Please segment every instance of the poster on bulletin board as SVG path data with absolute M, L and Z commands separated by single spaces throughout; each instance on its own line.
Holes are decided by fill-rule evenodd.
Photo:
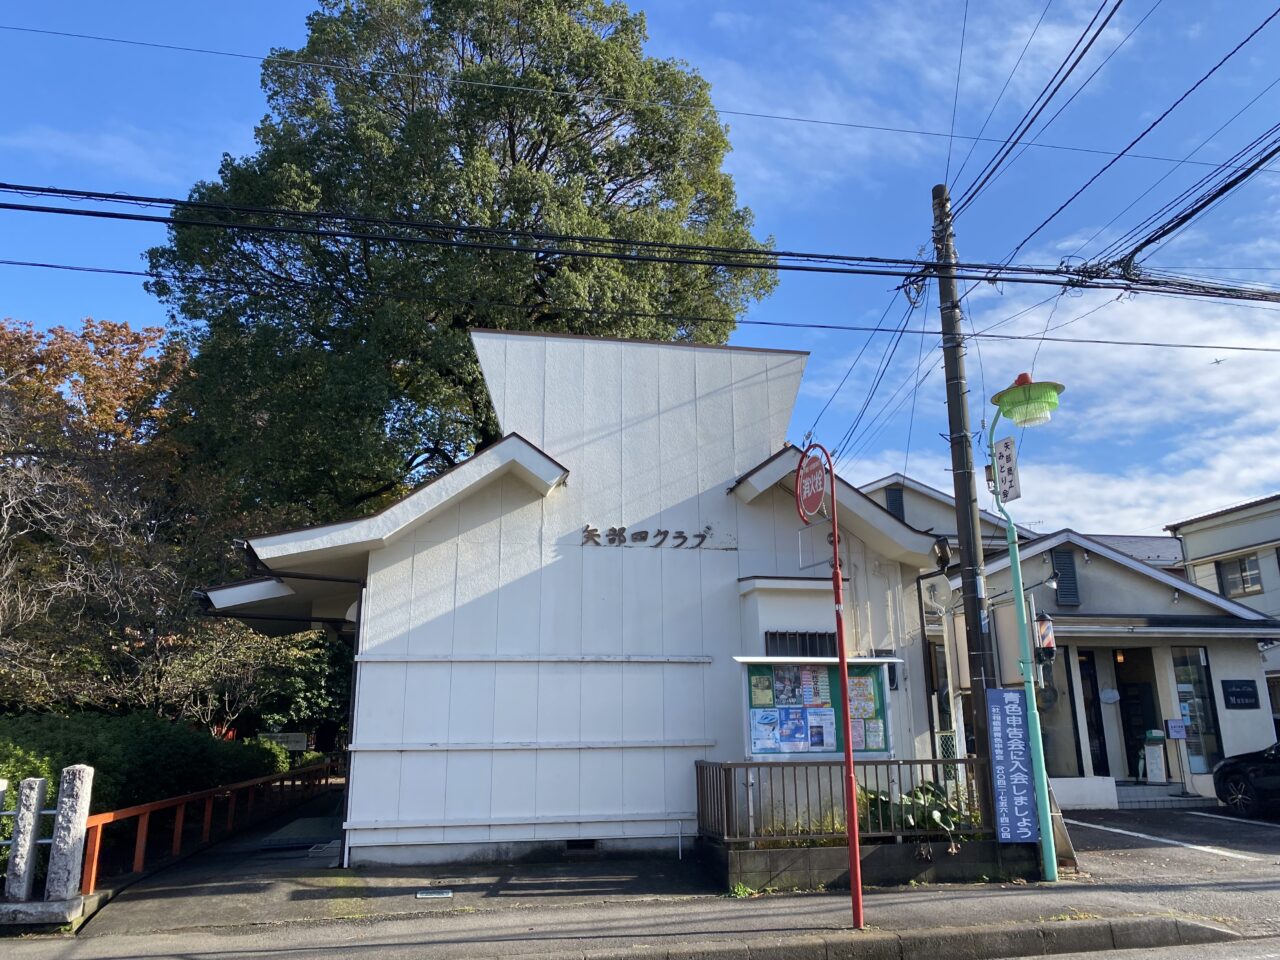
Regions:
M 840 754 L 844 747 L 843 733 L 836 718 L 839 710 L 838 666 L 822 664 L 749 664 L 747 674 L 750 753 L 754 756 L 801 753 Z M 851 664 L 849 668 L 851 717 L 849 734 L 854 752 L 869 757 L 890 752 L 884 670 L 881 664 Z

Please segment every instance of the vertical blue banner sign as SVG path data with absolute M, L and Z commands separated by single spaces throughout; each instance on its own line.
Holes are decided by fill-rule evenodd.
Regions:
M 995 828 L 999 843 L 1034 843 L 1040 840 L 1026 721 L 1027 711 L 1025 691 L 1021 689 L 988 688 L 986 692 L 991 750 Z

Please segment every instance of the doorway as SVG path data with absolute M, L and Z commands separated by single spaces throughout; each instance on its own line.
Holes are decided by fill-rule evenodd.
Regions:
M 1113 652 L 1121 719 L 1121 728 L 1129 774 L 1132 779 L 1137 779 L 1140 761 L 1144 755 L 1146 731 L 1163 727 L 1157 709 L 1154 663 L 1151 648 L 1116 648 Z
M 1111 775 L 1106 746 L 1095 652 L 1091 650 L 1080 650 L 1078 654 L 1078 662 L 1089 749 L 1094 776 L 1107 777 Z

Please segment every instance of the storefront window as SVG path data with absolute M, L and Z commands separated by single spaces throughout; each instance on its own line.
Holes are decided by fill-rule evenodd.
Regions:
M 1173 647 L 1172 652 L 1180 711 L 1187 730 L 1186 745 L 1191 773 L 1204 774 L 1211 772 L 1212 768 L 1222 757 L 1213 693 L 1212 680 L 1205 647 Z

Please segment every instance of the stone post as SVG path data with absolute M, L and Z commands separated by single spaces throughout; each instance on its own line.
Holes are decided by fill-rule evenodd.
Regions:
M 79 896 L 87 817 L 89 812 L 94 769 L 86 765 L 75 765 L 63 769 L 60 781 L 56 817 L 48 865 L 45 897 L 47 901 L 69 900 Z
M 36 873 L 40 817 L 46 798 L 47 782 L 44 778 L 28 778 L 20 782 L 13 823 L 13 833 L 6 876 L 6 899 L 15 902 L 30 901 Z

